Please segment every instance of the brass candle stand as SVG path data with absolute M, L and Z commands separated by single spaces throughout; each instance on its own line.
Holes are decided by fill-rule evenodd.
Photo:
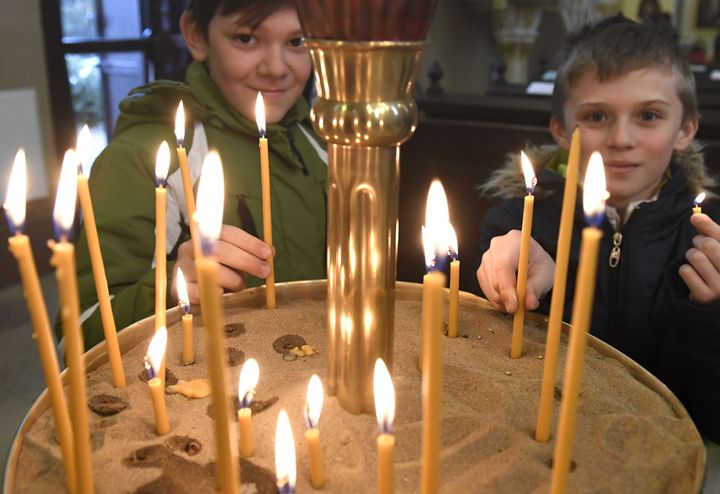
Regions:
M 319 97 L 313 108 L 314 129 L 328 142 L 328 340 L 329 364 L 327 380 L 329 394 L 337 397 L 343 408 L 352 413 L 374 413 L 373 372 L 376 359 L 381 358 L 392 368 L 399 187 L 399 145 L 411 136 L 417 123 L 417 108 L 410 94 L 424 42 L 350 42 L 312 39 L 307 42 L 314 63 Z

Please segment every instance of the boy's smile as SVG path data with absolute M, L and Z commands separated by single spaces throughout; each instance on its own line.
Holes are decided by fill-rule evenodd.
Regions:
M 686 149 L 697 131 L 697 118 L 691 117 L 682 123 L 683 108 L 671 74 L 659 68 L 649 68 L 633 71 L 611 80 L 599 81 L 594 72 L 584 74 L 570 90 L 564 106 L 564 126 L 555 119 L 551 120 L 551 131 L 557 142 L 564 147 L 568 146 L 570 135 L 575 126 L 580 126 L 582 147 L 581 158 L 581 171 L 587 166 L 587 161 L 592 151 L 599 151 L 603 157 L 607 182 L 607 189 L 610 194 L 608 204 L 622 211 L 632 202 L 651 198 L 658 192 L 664 175 L 674 152 Z

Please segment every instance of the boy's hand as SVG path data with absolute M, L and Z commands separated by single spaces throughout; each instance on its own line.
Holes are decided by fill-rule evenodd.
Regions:
M 489 249 L 483 255 L 481 264 L 477 272 L 477 276 L 481 289 L 489 301 L 499 309 L 511 313 L 517 309 L 517 298 L 516 275 L 518 267 L 521 234 L 520 230 L 513 230 L 504 235 L 495 237 L 491 241 Z M 552 288 L 555 264 L 549 255 L 535 240 L 531 238 L 530 247 L 525 307 L 530 310 L 537 308 L 540 298 Z
M 263 279 L 270 274 L 270 267 L 267 261 L 272 254 L 271 248 L 259 239 L 234 226 L 223 225 L 220 234 L 216 248 L 215 257 L 219 264 L 218 277 L 218 296 L 222 295 L 224 290 L 235 292 L 245 288 L 245 279 L 249 274 Z M 186 280 L 190 304 L 198 304 L 200 300 L 197 276 L 194 259 L 194 254 L 191 241 L 187 241 L 179 246 L 175 270 L 181 267 Z M 174 275 L 171 290 L 173 300 L 177 300 L 177 292 L 176 279 Z
M 705 214 L 692 214 L 690 220 L 693 225 L 698 230 L 699 234 L 693 238 L 693 246 L 686 253 L 687 264 L 682 265 L 678 273 L 690 290 L 690 301 L 697 304 L 706 304 L 720 300 L 720 226 Z

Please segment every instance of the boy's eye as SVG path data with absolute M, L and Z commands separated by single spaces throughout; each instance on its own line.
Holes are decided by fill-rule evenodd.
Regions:
M 587 122 L 597 123 L 602 122 L 606 120 L 606 116 L 604 113 L 600 112 L 592 112 L 585 115 L 584 120 L 589 121 Z
M 657 112 L 647 110 L 649 111 L 643 111 L 640 116 L 641 120 L 646 121 L 652 121 L 657 119 L 661 117 L 660 116 Z
M 243 34 L 237 34 L 234 36 L 234 40 L 242 44 L 248 44 L 252 42 L 254 37 L 250 34 L 246 33 L 241 33 Z
M 298 37 L 293 39 L 289 41 L 290 46 L 295 47 L 299 47 L 303 46 L 304 41 L 304 37 Z

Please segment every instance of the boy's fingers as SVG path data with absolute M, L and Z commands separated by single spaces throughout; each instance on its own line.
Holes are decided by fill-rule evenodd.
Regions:
M 720 242 L 714 238 L 703 235 L 698 235 L 693 238 L 693 244 L 695 248 L 703 252 L 716 268 L 720 268 Z
M 686 254 L 686 258 L 696 274 L 703 280 L 704 284 L 716 293 L 720 293 L 720 273 L 717 268 L 704 252 L 695 248 L 690 248 Z
M 506 265 L 498 266 L 498 267 L 495 273 L 497 285 L 497 291 L 501 297 L 502 304 L 507 312 L 515 312 L 517 307 L 516 280 L 515 270 Z
M 266 259 L 272 256 L 272 249 L 264 242 L 241 229 L 230 225 L 223 225 L 220 234 L 220 239 L 250 253 L 259 258 Z
M 229 242 L 220 240 L 217 244 L 216 249 L 216 255 L 218 262 L 236 271 L 245 272 L 260 278 L 266 278 L 270 273 L 270 266 L 266 261 L 243 249 Z
M 704 213 L 691 215 L 691 222 L 700 233 L 720 241 L 720 226 Z
M 714 300 L 713 293 L 701 277 L 692 266 L 685 264 L 679 268 L 678 274 L 688 287 L 690 291 L 690 301 L 697 303 L 706 303 Z

